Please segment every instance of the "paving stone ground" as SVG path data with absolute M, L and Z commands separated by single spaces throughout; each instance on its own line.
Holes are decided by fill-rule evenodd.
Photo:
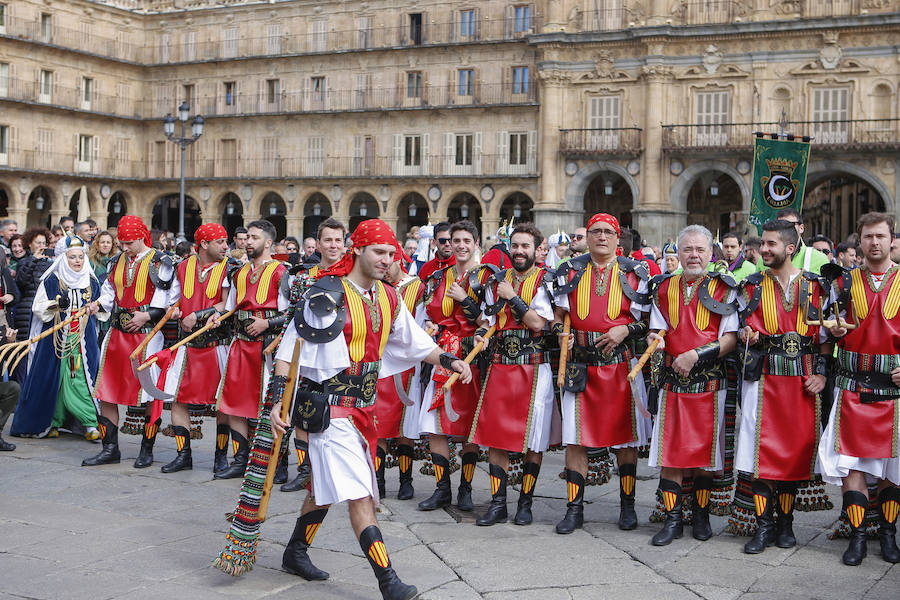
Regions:
M 223 515 L 234 508 L 241 481 L 214 481 L 211 474 L 214 424 L 207 419 L 204 440 L 194 440 L 194 470 L 164 476 L 158 468 L 176 455 L 173 438 L 158 437 L 154 467 L 137 471 L 132 466 L 140 438 L 121 435 L 123 458 L 121 465 L 80 468 L 81 459 L 99 451 L 99 446 L 71 436 L 42 440 L 7 438 L 19 446 L 14 453 L 0 453 L 0 598 L 64 599 L 259 598 L 360 599 L 379 598 L 376 582 L 351 530 L 345 505 L 332 508 L 309 553 L 316 564 L 332 574 L 328 582 L 309 583 L 280 570 L 281 555 L 305 493 L 273 492 L 268 521 L 263 525 L 257 565 L 249 574 L 234 579 L 210 566 L 222 548 L 227 525 Z M 534 525 L 523 527 L 507 524 L 486 528 L 474 526 L 474 515 L 459 520 L 446 511 L 418 512 L 415 504 L 433 491 L 433 479 L 414 472 L 415 500 L 396 501 L 397 469 L 387 470 L 387 490 L 379 517 L 392 562 L 403 580 L 418 586 L 423 600 L 491 600 L 688 599 L 729 600 L 832 599 L 899 600 L 900 566 L 882 562 L 876 542 L 869 542 L 869 556 L 859 568 L 844 567 L 839 560 L 847 542 L 827 540 L 827 533 L 839 514 L 839 489 L 827 488 L 836 508 L 831 511 L 795 514 L 799 547 L 786 550 L 773 547 L 758 556 L 743 555 L 741 548 L 746 539 L 724 534 L 725 517 L 712 517 L 717 536 L 706 542 L 695 541 L 686 527 L 686 536 L 661 550 L 648 544 L 658 526 L 647 521 L 653 507 L 656 473 L 641 465 L 636 495 L 641 526 L 634 532 L 617 530 L 618 490 L 614 483 L 586 488 L 586 527 L 569 536 L 556 535 L 553 527 L 565 511 L 562 452 L 547 454 L 536 490 Z M 483 505 L 489 501 L 487 466 L 480 462 L 474 481 L 474 502 Z M 510 510 L 519 493 L 511 489 Z

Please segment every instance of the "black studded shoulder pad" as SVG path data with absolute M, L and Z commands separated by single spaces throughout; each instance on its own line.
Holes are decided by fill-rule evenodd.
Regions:
M 756 272 L 744 278 L 739 285 L 740 293 L 744 294 L 746 299 L 746 306 L 739 314 L 742 323 L 757 309 L 761 300 L 761 284 L 765 276 L 764 272 Z M 751 297 L 747 286 L 753 285 L 753 292 Z
M 310 343 L 325 343 L 334 340 L 341 332 L 346 322 L 346 311 L 343 285 L 341 279 L 335 276 L 326 276 L 317 280 L 305 291 L 296 308 L 293 321 L 299 336 Z M 324 318 L 332 314 L 336 315 L 335 321 L 325 328 L 316 328 L 307 322 L 304 315 L 306 307 L 315 315 Z
M 293 278 L 291 275 L 289 268 L 283 271 L 279 284 L 279 293 L 286 298 L 290 298 L 290 293 L 291 285 Z
M 649 269 L 642 261 L 638 261 L 624 256 L 620 256 L 616 258 L 619 265 L 619 277 L 622 290 L 626 297 L 632 302 L 642 305 L 650 304 L 650 293 L 641 293 L 632 287 L 627 277 L 627 273 L 632 272 L 642 281 L 649 281 Z
M 481 274 L 484 270 L 488 270 L 493 275 L 499 271 L 500 267 L 492 263 L 484 263 L 470 273 L 468 279 L 469 288 L 477 296 L 478 302 L 482 302 L 484 299 L 484 287 L 480 281 Z
M 674 277 L 675 274 L 669 273 L 653 276 L 650 280 L 648 286 L 651 299 L 655 296 L 658 289 L 661 284 L 666 280 L 670 278 Z
M 721 302 L 714 299 L 709 293 L 708 286 L 701 284 L 697 292 L 699 301 L 709 310 L 714 313 L 724 316 L 730 315 L 736 312 L 738 307 L 736 298 L 731 302 Z M 706 274 L 710 278 L 717 278 L 723 283 L 731 289 L 736 289 L 737 285 L 734 280 L 730 275 L 718 272 L 710 272 Z
M 106 265 L 108 275 L 109 273 L 110 275 L 118 262 L 123 253 L 119 252 L 110 258 Z
M 506 303 L 506 301 L 501 298 L 494 297 L 494 304 L 485 306 L 484 313 L 489 316 L 497 315 Z M 484 287 L 487 288 L 495 285 L 504 280 L 508 270 L 498 270 L 491 275 L 485 283 Z
M 561 263 L 557 266 L 556 273 L 557 282 L 554 291 L 554 295 L 561 296 L 569 294 L 576 288 L 590 261 L 590 254 L 585 254 Z M 574 273 L 573 277 L 569 280 L 569 273 Z M 565 282 L 560 285 L 560 281 Z
M 156 252 L 151 260 L 149 274 L 151 281 L 156 288 L 164 290 L 170 289 L 175 276 L 175 267 L 171 257 L 161 252 Z

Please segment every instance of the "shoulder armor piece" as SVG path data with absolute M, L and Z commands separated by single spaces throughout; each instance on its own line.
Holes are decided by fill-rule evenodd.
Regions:
M 756 272 L 746 277 L 739 285 L 742 292 L 746 292 L 746 285 L 754 285 L 753 295 L 748 297 L 746 306 L 739 314 L 742 325 L 746 320 L 758 307 L 761 300 L 761 293 L 762 291 L 761 284 L 765 277 L 765 273 L 761 272 Z
M 112 272 L 119 260 L 123 253 L 119 252 L 110 258 L 106 265 L 107 271 L 108 274 Z
M 730 273 L 716 272 L 709 272 L 707 275 L 710 277 L 714 277 L 719 279 L 726 285 L 730 288 L 733 289 L 737 287 L 737 284 L 733 278 Z
M 712 297 L 709 292 L 708 286 L 700 283 L 697 292 L 699 301 L 709 310 L 714 313 L 719 315 L 726 316 L 733 314 L 737 309 L 737 304 L 736 299 L 731 302 L 721 302 Z M 718 278 L 730 288 L 734 289 L 736 285 L 733 279 L 728 275 L 721 273 L 708 273 L 709 278 Z
M 484 287 L 480 282 L 481 273 L 486 269 L 491 272 L 491 277 L 501 269 L 498 266 L 492 263 L 482 263 L 479 268 L 473 270 L 469 275 L 468 281 L 470 289 L 474 292 L 480 302 L 484 300 Z
M 287 268 L 282 274 L 281 278 L 279 282 L 279 293 L 286 298 L 290 298 L 290 293 L 291 283 L 293 279 L 290 272 L 290 268 Z
M 765 276 L 763 272 L 756 272 L 744 278 L 739 287 L 743 287 L 748 284 L 755 286 L 761 284 Z
M 566 295 L 572 292 L 577 286 L 588 265 L 590 258 L 590 254 L 584 254 L 559 264 L 556 271 L 557 283 L 554 291 L 554 295 L 559 296 Z M 569 281 L 568 274 L 573 271 L 574 275 Z M 560 279 L 565 283 L 559 284 Z
M 326 276 L 317 280 L 306 290 L 297 306 L 294 316 L 294 325 L 300 337 L 312 343 L 325 343 L 334 340 L 342 332 L 346 319 L 346 309 L 344 301 L 344 289 L 340 278 L 335 276 Z M 307 307 L 316 316 L 324 318 L 332 314 L 336 315 L 334 322 L 327 327 L 321 329 L 312 326 L 305 321 L 304 312 Z
M 171 258 L 167 255 L 158 251 L 151 259 L 149 274 L 151 281 L 156 288 L 164 290 L 170 289 L 175 275 L 175 268 Z
M 671 273 L 667 273 L 654 276 L 650 279 L 649 284 L 649 291 L 651 298 L 655 295 L 657 290 L 662 283 L 666 280 L 675 276 L 675 274 Z
M 500 312 L 500 311 L 506 303 L 506 301 L 499 298 L 494 298 L 494 304 L 485 306 L 484 313 L 489 316 L 493 316 Z M 507 270 L 498 270 L 491 275 L 486 282 L 484 286 L 491 286 L 505 279 Z
M 632 287 L 627 276 L 628 271 L 621 268 L 621 261 L 620 266 L 619 277 L 621 289 L 625 295 L 630 301 L 642 305 L 650 304 L 651 295 L 649 292 L 645 293 L 641 293 Z M 632 265 L 630 271 L 635 273 L 641 280 L 646 281 L 649 277 L 649 272 L 645 264 L 639 263 L 636 265 Z

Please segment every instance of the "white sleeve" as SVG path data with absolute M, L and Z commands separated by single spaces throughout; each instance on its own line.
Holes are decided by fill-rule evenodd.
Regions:
M 50 322 L 58 312 L 55 310 L 50 310 L 57 308 L 56 300 L 51 300 L 48 298 L 44 282 L 41 282 L 37 289 L 32 306 L 32 314 L 43 322 Z
M 553 308 L 551 303 L 549 294 L 544 285 L 540 284 L 535 295 L 535 296 L 529 306 L 529 308 L 533 310 L 541 317 L 548 321 L 552 321 L 554 317 Z
M 630 305 L 630 311 L 636 320 L 641 320 L 643 313 L 648 312 L 649 308 L 648 304 L 640 304 L 632 301 Z M 648 281 L 640 280 L 636 291 L 640 294 L 646 294 L 649 288 Z
M 722 317 L 718 331 L 718 336 L 721 337 L 725 334 L 731 332 L 737 332 L 739 328 L 739 318 L 737 310 L 729 315 Z M 733 302 L 737 293 L 736 290 L 731 290 L 727 298 L 727 302 Z
M 279 284 L 279 289 L 277 303 L 277 307 L 278 311 L 283 312 L 289 308 L 290 304 L 289 297 L 285 296 L 282 290 L 282 286 Z M 288 286 L 288 290 L 291 288 Z M 287 273 L 284 274 L 287 276 Z
M 166 309 L 169 305 L 169 290 L 165 290 L 156 286 L 149 305 L 152 308 L 161 308 Z
M 226 312 L 236 308 L 236 287 L 230 286 L 228 294 L 226 299 L 225 308 Z M 291 360 L 289 358 L 285 360 Z
M 115 292 L 110 277 L 107 277 L 102 286 L 98 303 L 104 312 L 111 313 L 115 304 Z
M 657 305 L 651 301 L 651 312 L 649 328 L 652 330 L 662 330 L 669 331 L 669 326 Z
M 557 307 L 563 309 L 568 312 L 570 309 L 568 294 L 561 295 L 555 296 L 555 303 Z
M 169 300 L 168 305 L 170 306 L 179 300 L 180 300 L 182 291 L 181 288 L 180 281 L 177 277 L 173 277 L 172 284 L 168 292 L 168 296 Z
M 298 363 L 298 375 L 317 382 L 321 382 L 332 377 L 350 366 L 350 360 L 349 353 L 344 335 L 340 334 L 330 342 L 322 343 L 312 343 L 304 340 L 300 353 Z M 276 354 L 276 359 L 290 363 L 292 359 L 294 344 L 299 337 L 296 328 L 291 324 L 286 328 Z M 325 319 L 316 316 L 308 308 L 304 306 L 304 317 L 309 325 L 318 328 L 324 328 L 331 324 L 337 316 L 333 314 Z
M 414 367 L 423 360 L 438 347 L 435 343 L 415 321 L 405 304 L 401 300 L 399 314 L 393 325 L 382 355 L 382 362 L 379 373 L 379 378 L 387 377 L 407 370 Z
M 493 290 L 488 286 L 485 290 L 484 300 L 481 305 L 482 317 L 487 320 L 488 327 L 496 325 L 496 315 L 487 315 L 485 312 L 486 307 L 494 304 L 493 295 Z

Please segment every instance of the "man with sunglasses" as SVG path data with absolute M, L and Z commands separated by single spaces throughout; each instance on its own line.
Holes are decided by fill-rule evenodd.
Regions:
M 587 244 L 586 235 L 587 229 L 584 227 L 575 228 L 574 234 L 572 235 L 571 252 L 572 257 L 573 257 L 587 253 Z
M 435 253 L 434 257 L 423 265 L 416 273 L 422 281 L 427 281 L 434 272 L 455 264 L 455 258 L 453 254 L 451 243 L 450 226 L 449 222 L 440 222 L 434 226 L 434 241 Z

